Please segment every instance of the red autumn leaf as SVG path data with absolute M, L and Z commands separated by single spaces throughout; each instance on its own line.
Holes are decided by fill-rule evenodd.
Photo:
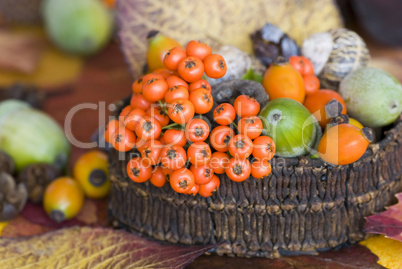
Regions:
M 107 207 L 108 199 L 91 199 L 87 198 L 80 212 L 75 218 L 79 221 L 81 221 L 87 225 L 96 226 L 105 226 L 107 222 Z
M 364 231 L 368 233 L 383 234 L 387 237 L 397 240 L 402 241 L 402 192 L 395 195 L 398 200 L 398 203 L 394 205 L 389 207 L 383 212 L 367 217 L 366 218 L 366 222 L 364 226 Z
M 95 204 L 96 208 L 96 215 L 97 219 L 95 225 L 103 226 L 107 226 L 108 220 L 108 198 L 103 198 L 105 199 L 86 199 L 91 201 Z
M 104 228 L 76 227 L 72 227 L 54 231 L 41 235 L 32 237 L 13 239 L 0 239 L 0 268 L 18 268 L 23 265 L 26 268 L 63 268 L 67 267 L 74 268 L 167 268 L 182 268 L 187 265 L 200 255 L 218 245 L 185 246 L 162 244 L 156 241 L 150 241 L 141 236 L 121 230 L 116 230 Z
M 351 247 L 338 250 L 334 250 L 323 252 L 318 255 L 290 256 L 286 256 L 276 259 L 255 258 L 251 259 L 243 258 L 233 258 L 214 256 L 202 256 L 198 258 L 186 268 L 190 269 L 203 268 L 207 269 L 212 268 L 251 268 L 255 269 L 264 268 L 290 269 L 295 268 L 309 268 L 332 269 L 345 269 L 368 268 L 374 269 L 383 267 L 377 263 L 378 258 L 366 247 L 359 245 L 355 245 Z
M 49 218 L 42 205 L 32 204 L 34 203 L 28 202 L 27 203 L 21 213 L 21 214 L 26 220 L 35 224 L 47 227 L 56 229 L 58 228 L 74 226 L 78 225 L 82 226 L 86 224 L 76 218 L 69 220 L 64 221 L 60 223 L 56 222 Z
M 39 205 L 28 202 L 21 213 L 22 216 L 27 220 L 35 224 L 53 228 L 59 228 L 75 226 L 98 225 L 105 225 L 107 217 L 106 214 L 106 207 L 107 201 L 106 199 L 98 200 L 86 199 L 82 209 L 78 215 L 75 218 L 58 223 L 49 218 L 44 209 L 42 205 Z
M 31 223 L 23 217 L 19 215 L 7 224 L 2 231 L 1 236 L 3 238 L 16 238 L 26 236 L 30 236 L 37 235 L 45 233 L 54 229 L 54 228 L 47 227 L 40 225 Z

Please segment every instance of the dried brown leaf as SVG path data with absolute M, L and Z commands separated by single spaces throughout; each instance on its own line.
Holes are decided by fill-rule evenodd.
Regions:
M 158 242 L 148 240 L 143 237 L 120 230 L 100 228 L 78 227 L 73 227 L 50 232 L 43 235 L 28 238 L 10 239 L 0 239 L 0 268 L 110 268 L 182 268 L 188 264 L 194 259 L 217 245 L 199 246 L 162 245 Z
M 4 227 L 1 234 L 1 237 L 6 238 L 16 238 L 26 236 L 30 236 L 42 234 L 54 229 L 54 228 L 42 226 L 42 225 L 32 223 L 23 217 L 21 216 L 17 216 Z

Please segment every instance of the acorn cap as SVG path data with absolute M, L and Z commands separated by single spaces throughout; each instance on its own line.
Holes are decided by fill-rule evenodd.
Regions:
M 345 124 L 349 123 L 349 116 L 345 114 L 341 114 L 341 115 L 331 118 L 330 123 L 333 126 L 341 124 Z
M 332 99 L 332 100 L 328 102 L 325 106 L 325 110 L 328 118 L 333 118 L 338 116 L 341 115 L 343 109 L 343 105 L 338 101 L 336 99 Z
M 370 143 L 374 141 L 374 134 L 372 129 L 367 127 L 365 127 L 361 129 L 363 137 L 370 142 Z

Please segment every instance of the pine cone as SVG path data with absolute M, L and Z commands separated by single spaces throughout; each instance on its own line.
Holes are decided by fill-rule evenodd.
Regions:
M 6 153 L 2 151 L 0 151 L 0 172 L 4 172 L 9 174 L 13 174 L 15 169 L 15 163 L 13 159 Z
M 19 173 L 18 180 L 19 183 L 23 183 L 26 187 L 28 191 L 28 197 L 32 202 L 36 203 L 40 203 L 43 199 L 43 195 L 46 188 L 49 184 L 51 182 L 58 177 L 61 176 L 61 172 L 55 166 L 48 164 L 40 163 L 38 164 L 32 164 L 27 166 Z
M 25 185 L 20 183 L 17 185 L 13 177 L 9 174 L 4 172 L 0 172 L 0 221 L 4 221 L 9 220 L 13 218 L 18 215 L 20 211 L 24 208 L 27 198 L 27 191 Z

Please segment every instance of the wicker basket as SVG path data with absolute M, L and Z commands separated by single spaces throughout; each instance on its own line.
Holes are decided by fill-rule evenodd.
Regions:
M 251 257 L 277 257 L 281 255 L 311 254 L 344 245 L 354 243 L 365 238 L 362 228 L 365 222 L 364 217 L 380 211 L 393 202 L 395 193 L 402 191 L 402 116 L 391 130 L 387 131 L 383 140 L 377 144 L 371 145 L 362 158 L 351 165 L 337 166 L 329 166 L 320 160 L 305 157 L 281 159 L 275 157 L 272 161 L 272 174 L 266 178 L 258 180 L 251 178 L 241 183 L 233 182 L 225 175 L 220 175 L 221 185 L 218 192 L 209 198 L 196 197 L 175 193 L 167 183 L 163 188 L 154 187 L 150 182 L 138 184 L 130 180 L 125 171 L 131 153 L 125 154 L 112 150 L 109 157 L 112 186 L 109 208 L 110 215 L 120 225 L 128 229 L 138 231 L 156 239 L 173 243 L 192 244 L 206 244 L 218 242 L 225 242 L 212 251 L 220 255 L 224 254 Z

